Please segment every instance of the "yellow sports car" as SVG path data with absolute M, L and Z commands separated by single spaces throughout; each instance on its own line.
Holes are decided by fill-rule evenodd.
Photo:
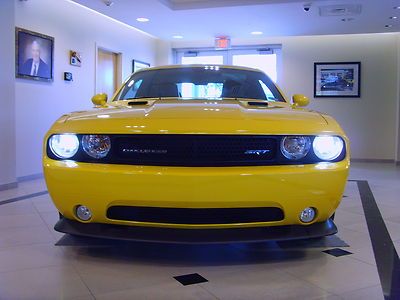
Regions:
M 325 114 L 300 108 L 308 104 L 308 99 L 301 95 L 293 95 L 293 104 L 288 101 L 278 87 L 261 71 L 243 67 L 190 65 L 151 68 L 133 73 L 110 100 L 103 93 L 92 97 L 95 110 L 76 112 L 62 116 L 51 128 L 45 138 L 43 162 L 45 177 L 49 192 L 60 214 L 60 219 L 54 228 L 58 231 L 78 235 L 162 242 L 196 242 L 201 243 L 243 241 L 282 240 L 320 237 L 337 233 L 333 219 L 334 213 L 341 200 L 349 169 L 349 142 L 344 132 L 333 118 Z

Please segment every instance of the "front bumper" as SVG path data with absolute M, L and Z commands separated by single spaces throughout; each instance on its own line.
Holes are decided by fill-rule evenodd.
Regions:
M 83 236 L 123 240 L 128 240 L 148 242 L 191 244 L 203 244 L 220 243 L 243 242 L 281 241 L 288 240 L 305 239 L 321 237 L 337 233 L 337 229 L 333 221 L 329 218 L 326 222 L 316 223 L 308 226 L 296 225 L 279 226 L 248 228 L 224 229 L 188 229 L 166 228 L 159 228 L 102 224 L 97 223 L 85 224 L 62 217 L 55 225 L 55 230 L 64 233 Z
M 169 167 L 118 165 L 81 163 L 70 161 L 57 161 L 44 157 L 44 172 L 49 192 L 58 211 L 68 219 L 78 221 L 75 215 L 76 205 L 84 205 L 90 208 L 93 217 L 87 223 L 101 223 L 119 225 L 165 228 L 200 229 L 242 228 L 295 225 L 310 226 L 311 224 L 303 225 L 299 219 L 300 212 L 307 207 L 314 207 L 318 211 L 314 223 L 324 222 L 333 214 L 340 202 L 347 178 L 349 165 L 348 159 L 335 163 L 324 163 L 308 165 L 271 166 L 249 167 L 200 167 L 196 168 L 184 167 Z M 107 211 L 113 206 L 127 206 L 165 208 L 188 208 L 192 209 L 213 208 L 260 208 L 264 207 L 281 208 L 285 217 L 280 221 L 218 224 L 187 224 L 163 223 L 114 219 L 107 217 Z

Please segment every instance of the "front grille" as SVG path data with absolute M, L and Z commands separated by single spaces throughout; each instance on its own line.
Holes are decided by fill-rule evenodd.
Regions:
M 110 164 L 156 166 L 208 167 L 255 166 L 312 164 L 322 162 L 311 149 L 304 158 L 297 160 L 291 160 L 284 157 L 280 150 L 280 144 L 283 136 L 279 135 L 216 135 L 194 134 L 137 134 L 125 135 L 104 133 L 111 139 L 111 149 L 106 157 L 99 159 L 93 158 L 86 154 L 82 146 L 82 138 L 84 134 L 77 134 L 81 146 L 78 151 L 70 160 L 82 162 L 101 164 Z M 56 160 L 64 160 L 53 153 L 48 142 L 47 147 L 47 154 L 49 158 Z M 346 156 L 346 148 L 344 147 L 342 152 L 333 162 L 342 161 Z M 314 136 L 310 136 L 312 143 Z
M 263 136 L 190 135 L 131 135 L 116 137 L 113 140 L 113 150 L 109 159 L 119 161 L 126 164 L 153 165 L 186 166 L 225 166 L 248 165 L 256 165 L 265 164 L 275 159 L 278 145 L 276 138 Z
M 264 222 L 281 221 L 284 217 L 283 211 L 279 208 L 275 207 L 237 208 L 197 208 L 193 209 L 185 208 L 170 208 L 148 207 L 120 206 L 112 206 L 107 211 L 107 218 L 115 220 L 130 221 L 175 224 L 226 224 L 245 223 Z

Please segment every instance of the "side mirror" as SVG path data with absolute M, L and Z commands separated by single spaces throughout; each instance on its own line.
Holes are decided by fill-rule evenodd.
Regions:
M 97 94 L 91 98 L 92 103 L 96 106 L 98 107 L 102 107 L 106 106 L 107 101 L 108 97 L 107 94 L 103 93 L 99 94 Z
M 304 95 L 300 94 L 296 94 L 292 96 L 293 101 L 293 105 L 297 107 L 304 107 L 308 105 L 310 101 L 309 98 Z

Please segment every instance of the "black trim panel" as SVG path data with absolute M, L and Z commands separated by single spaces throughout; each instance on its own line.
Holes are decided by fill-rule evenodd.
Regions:
M 246 223 L 265 222 L 280 221 L 284 219 L 284 215 L 282 209 L 277 207 L 272 207 L 218 208 L 174 208 L 152 207 L 130 206 L 111 206 L 107 211 L 107 218 L 115 220 L 132 221 L 157 223 L 178 224 L 225 224 Z

